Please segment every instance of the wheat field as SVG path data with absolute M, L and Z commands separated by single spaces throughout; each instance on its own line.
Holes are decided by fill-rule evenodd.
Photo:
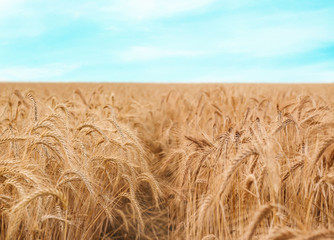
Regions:
M 190 240 L 247 239 L 334 239 L 334 84 L 317 85 L 213 84 L 174 85 L 167 84 L 42 84 L 0 83 L 0 239 L 185 239 Z

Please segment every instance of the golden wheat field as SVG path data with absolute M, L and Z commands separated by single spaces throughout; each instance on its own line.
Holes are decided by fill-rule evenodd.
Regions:
M 160 84 L 42 84 L 0 83 L 0 234 L 2 239 L 182 239 L 190 240 L 247 239 L 334 239 L 334 84 L 317 85 L 205 84 L 182 85 Z

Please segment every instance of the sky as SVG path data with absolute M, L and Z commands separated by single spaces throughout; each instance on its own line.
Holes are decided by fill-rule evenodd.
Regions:
M 334 1 L 330 0 L 200 0 L 97 0 L 93 1 L 43 0 L 0 0 L 0 81 L 67 82 L 217 82 L 283 82 L 304 83 L 313 82 L 334 83 Z

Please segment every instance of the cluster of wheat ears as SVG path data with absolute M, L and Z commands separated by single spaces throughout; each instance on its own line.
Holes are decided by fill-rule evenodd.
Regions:
M 192 86 L 134 85 L 106 85 L 98 86 L 46 85 L 36 89 L 36 85 L 3 87 L 0 94 L 0 239 L 212 239 L 334 239 L 334 101 L 331 95 L 332 85 L 300 87 L 294 86 L 196 85 Z

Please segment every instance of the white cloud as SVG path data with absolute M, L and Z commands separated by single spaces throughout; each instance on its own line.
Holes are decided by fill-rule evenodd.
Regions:
M 17 15 L 20 11 L 20 8 L 24 2 L 24 0 L 0 0 L 0 19 L 2 19 L 8 17 Z
M 0 0 L 0 10 L 3 11 L 14 7 L 23 2 L 23 0 Z
M 316 11 L 293 13 L 284 13 L 269 15 L 241 16 L 242 22 L 233 22 L 235 28 L 230 29 L 226 28 L 227 32 L 225 36 L 221 36 L 218 48 L 220 52 L 230 54 L 243 54 L 251 56 L 260 57 L 279 56 L 293 54 L 310 51 L 334 42 L 334 33 L 331 29 L 334 23 L 329 16 L 333 14 L 333 10 L 324 11 Z
M 153 0 L 118 0 L 104 9 L 104 11 L 120 18 L 134 20 L 144 20 L 157 18 L 162 17 L 167 17 L 176 14 L 193 10 L 201 8 L 206 6 L 216 1 L 217 0 Z
M 297 67 L 285 67 L 267 68 L 263 67 L 243 68 L 245 69 L 237 68 L 233 68 L 219 69 L 216 73 L 212 73 L 195 78 L 190 80 L 192 82 L 270 82 L 293 83 L 334 83 L 334 71 L 331 67 L 334 63 L 332 62 L 326 62 L 324 63 L 314 64 Z
M 7 43 L 11 41 L 11 39 L 21 39 L 27 37 L 35 37 L 39 36 L 44 33 L 47 28 L 47 22 L 42 17 L 44 13 L 38 8 L 28 7 L 28 1 L 24 0 L 0 0 L 0 40 L 1 44 Z
M 149 46 L 133 46 L 126 50 L 118 53 L 118 57 L 123 61 L 127 62 L 138 61 L 146 61 L 169 57 L 188 57 L 201 55 L 206 53 L 198 51 L 176 50 L 172 50 Z
M 0 80 L 15 81 L 32 81 L 49 80 L 50 78 L 62 76 L 79 68 L 79 65 L 75 64 L 65 65 L 66 64 L 54 63 L 56 64 L 43 65 L 45 66 L 37 67 L 12 67 L 0 69 Z
M 302 26 L 280 26 L 278 27 L 271 27 L 259 29 L 251 29 L 245 33 L 238 36 L 232 36 L 228 39 L 223 39 L 220 44 L 220 50 L 225 53 L 240 54 L 244 54 L 263 57 L 270 56 L 277 56 L 289 54 L 292 54 L 309 51 L 319 47 L 319 45 L 325 44 L 334 40 L 334 35 L 325 28 L 313 26 L 306 28 Z

